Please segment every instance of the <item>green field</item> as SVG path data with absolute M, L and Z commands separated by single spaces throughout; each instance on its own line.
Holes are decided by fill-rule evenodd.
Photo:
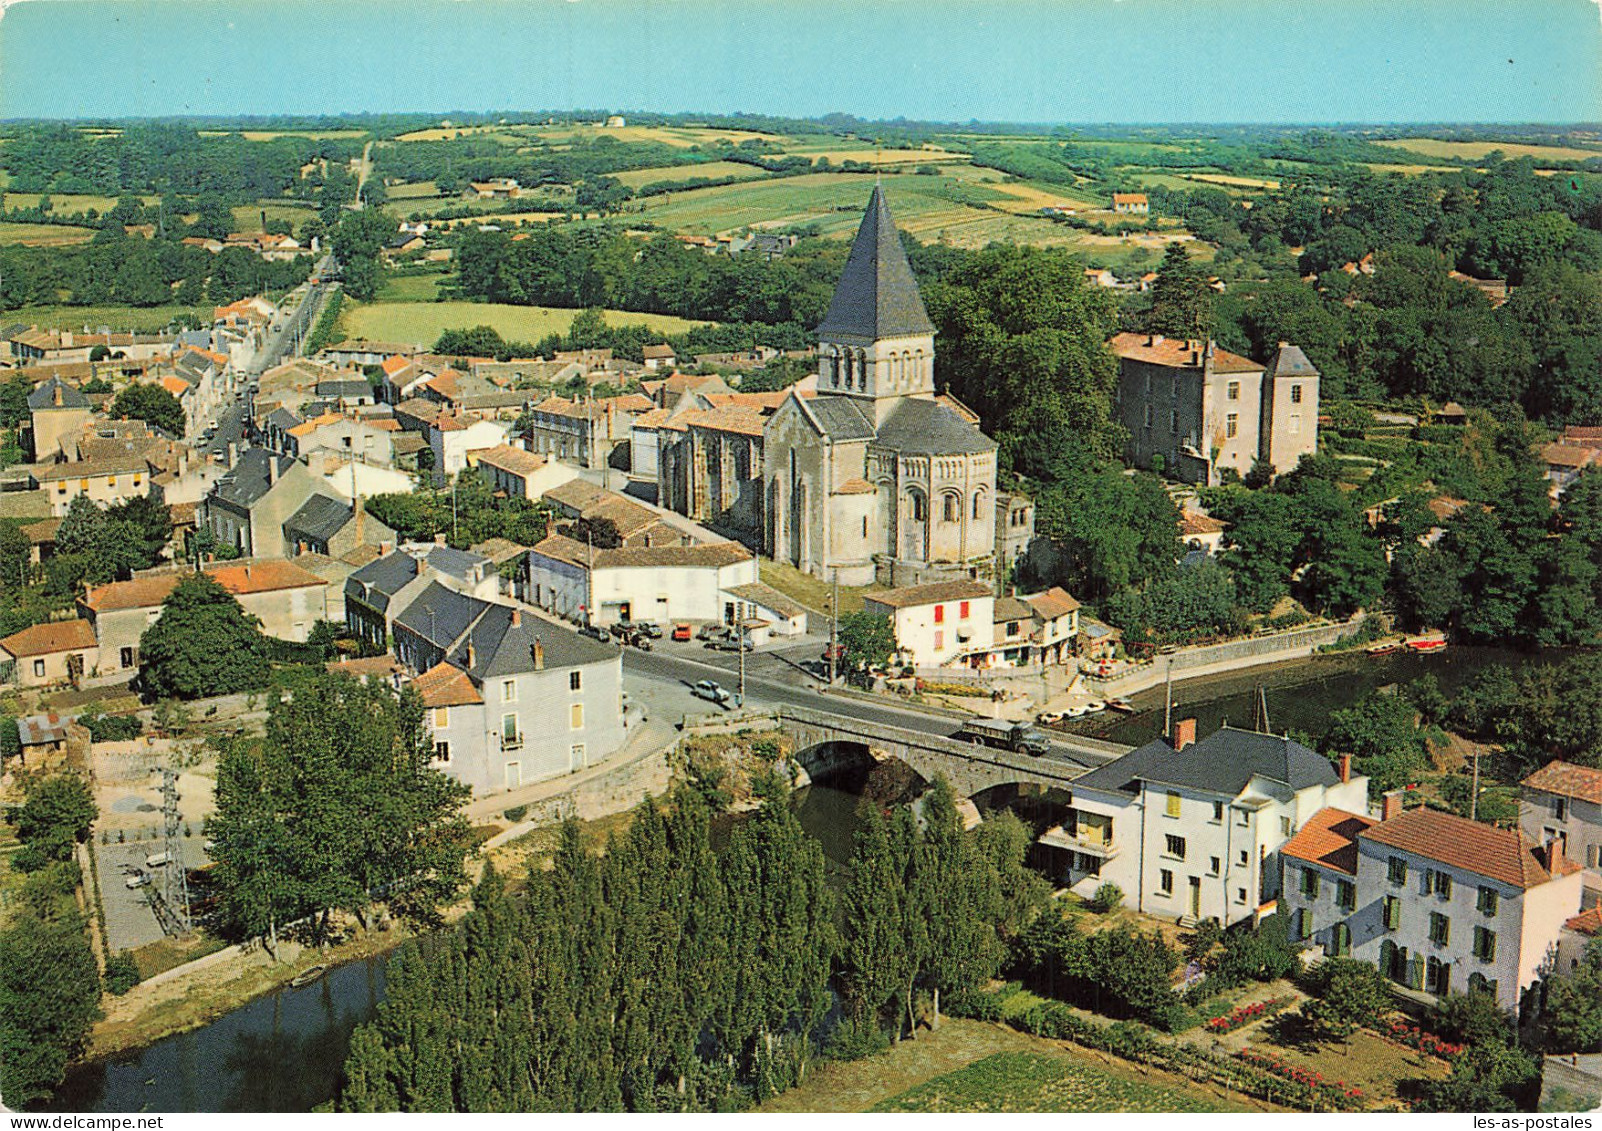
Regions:
M 390 200 L 425 198 L 436 197 L 440 195 L 436 184 L 432 181 L 419 182 L 387 186 L 385 191 Z
M 1202 1112 L 1245 1110 L 1238 1106 L 1113 1073 L 1089 1062 L 1022 1052 L 1002 1052 L 926 1082 L 873 1106 L 871 1112 L 971 1112 L 994 1113 L 1057 1112 Z
M 432 303 L 438 294 L 439 286 L 444 278 L 442 272 L 429 274 L 387 275 L 378 295 L 378 301 L 384 303 Z
M 96 330 L 104 326 L 116 331 L 155 332 L 174 322 L 186 320 L 191 324 L 210 325 L 213 309 L 210 305 L 193 307 L 173 305 L 144 308 L 111 305 L 91 306 L 54 305 L 21 307 L 4 312 L 5 321 L 32 324 L 44 328 L 79 330 L 86 325 Z
M 95 233 L 89 228 L 65 225 L 0 222 L 0 246 L 18 245 L 36 247 L 60 246 L 88 242 Z
M 577 311 L 563 308 L 460 302 L 378 302 L 363 304 L 347 301 L 341 312 L 340 327 L 346 337 L 432 345 L 444 330 L 490 325 L 506 340 L 535 342 L 549 334 L 567 331 Z M 607 310 L 607 321 L 614 326 L 644 324 L 664 334 L 680 333 L 699 323 L 669 316 Z
M 1602 148 L 1582 148 L 1501 142 L 1451 141 L 1429 138 L 1407 138 L 1377 141 L 1378 145 L 1420 155 L 1426 158 L 1458 158 L 1478 161 L 1494 151 L 1499 151 L 1509 159 L 1526 156 L 1541 160 L 1572 160 L 1581 161 L 1602 157 Z
M 52 212 L 64 215 L 92 210 L 99 212 L 108 211 L 117 204 L 117 198 L 92 194 L 69 194 L 55 193 L 47 194 L 6 192 L 4 198 L 4 208 L 35 208 L 43 196 L 48 196 L 52 203 Z M 147 205 L 156 205 L 161 198 L 155 196 L 144 196 L 140 199 Z
M 266 214 L 266 219 L 287 221 L 296 230 L 306 221 L 317 216 L 315 208 L 276 204 L 259 204 L 233 207 L 232 211 L 236 231 L 250 233 L 265 231 L 262 221 L 262 212 Z

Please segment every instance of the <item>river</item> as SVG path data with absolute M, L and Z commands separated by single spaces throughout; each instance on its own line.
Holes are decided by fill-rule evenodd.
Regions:
M 282 989 L 258 999 L 198 1030 L 165 1039 L 124 1058 L 74 1068 L 53 1106 L 62 1111 L 306 1111 L 332 1098 L 353 1028 L 373 1016 L 385 988 L 383 957 L 338 967 L 312 986 Z M 1175 718 L 1195 716 L 1203 736 L 1228 721 L 1243 728 L 1252 724 L 1257 687 L 1265 688 L 1272 729 L 1324 733 L 1330 711 L 1375 689 L 1433 673 L 1449 695 L 1489 666 L 1523 667 L 1537 657 L 1498 649 L 1454 647 L 1433 655 L 1405 654 L 1374 658 L 1362 653 L 1312 658 L 1258 670 L 1203 678 L 1174 685 Z M 854 834 L 861 782 L 839 782 L 840 787 L 813 784 L 797 797 L 798 816 L 804 828 L 822 843 L 832 883 L 842 882 Z M 1163 730 L 1162 687 L 1132 697 L 1136 714 L 1106 714 L 1080 722 L 1073 729 L 1131 745 L 1147 742 Z

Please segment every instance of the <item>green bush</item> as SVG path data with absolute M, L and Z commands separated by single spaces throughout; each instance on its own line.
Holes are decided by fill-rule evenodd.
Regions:
M 502 815 L 506 820 L 515 824 L 521 821 L 526 817 L 529 807 L 526 805 L 519 805 L 506 809 Z
M 125 994 L 141 981 L 142 977 L 136 962 L 130 952 L 122 951 L 110 956 L 106 962 L 103 980 L 106 991 L 119 996 Z
M 884 1052 L 889 1046 L 889 1039 L 881 1028 L 871 1020 L 843 1020 L 831 1035 L 824 1048 L 825 1058 L 843 1062 L 859 1060 Z
M 128 741 L 138 737 L 142 730 L 141 722 L 137 716 L 112 716 L 98 711 L 80 717 L 79 722 L 89 730 L 92 741 L 97 742 Z
M 1122 889 L 1117 885 L 1111 882 L 1105 882 L 1097 888 L 1092 898 L 1091 902 L 1095 910 L 1105 914 L 1116 910 L 1121 906 L 1124 896 Z

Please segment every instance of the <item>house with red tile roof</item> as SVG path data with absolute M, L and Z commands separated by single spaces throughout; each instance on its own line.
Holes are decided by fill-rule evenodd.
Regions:
M 86 620 L 76 619 L 35 625 L 0 639 L 0 664 L 8 665 L 11 669 L 5 683 L 28 687 L 67 683 L 77 686 L 85 676 L 95 673 L 99 665 L 99 650 L 93 629 Z
M 1534 983 L 1552 970 L 1565 924 L 1581 911 L 1582 868 L 1565 855 L 1560 840 L 1541 844 L 1519 830 L 1505 829 L 1429 808 L 1402 810 L 1400 792 L 1387 795 L 1380 820 L 1333 806 L 1319 811 L 1281 848 L 1281 911 L 1286 914 L 1292 941 L 1330 956 L 1349 956 L 1375 963 L 1383 975 L 1405 989 L 1432 996 L 1481 988 L 1493 993 L 1503 1009 L 1518 1010 L 1528 1005 L 1527 994 Z
M 1526 836 L 1537 843 L 1561 842 L 1567 857 L 1585 868 L 1585 907 L 1602 906 L 1602 769 L 1584 766 L 1562 760 L 1553 760 L 1521 781 L 1520 828 Z

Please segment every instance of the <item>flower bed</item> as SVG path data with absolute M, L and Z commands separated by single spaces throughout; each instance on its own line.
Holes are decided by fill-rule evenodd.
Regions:
M 1274 1055 L 1251 1049 L 1243 1049 L 1236 1054 L 1238 1058 L 1254 1067 L 1289 1081 L 1303 1088 L 1313 1110 L 1336 1111 L 1362 1111 L 1364 1098 L 1361 1088 L 1349 1086 L 1343 1081 L 1327 1081 L 1320 1072 L 1287 1062 Z
M 1464 1045 L 1446 1041 L 1403 1020 L 1392 1019 L 1375 1030 L 1386 1039 L 1426 1055 L 1449 1061 L 1464 1053 Z
M 1228 1014 L 1214 1017 L 1204 1023 L 1205 1030 L 1211 1034 L 1220 1035 L 1233 1032 L 1250 1023 L 1273 1016 L 1288 1007 L 1294 999 L 1287 996 L 1237 1007 Z

